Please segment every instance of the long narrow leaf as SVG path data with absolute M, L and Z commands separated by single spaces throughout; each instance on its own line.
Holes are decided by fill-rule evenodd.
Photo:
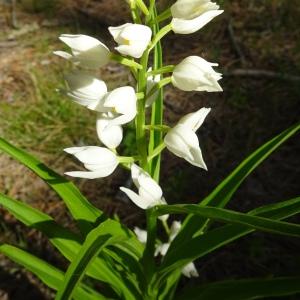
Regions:
M 74 292 L 77 286 L 79 286 L 81 280 L 85 274 L 87 268 L 98 255 L 104 247 L 115 242 L 119 240 L 126 239 L 128 236 L 122 236 L 118 235 L 119 231 L 116 227 L 117 223 L 112 220 L 107 220 L 101 224 L 89 233 L 77 256 L 71 263 L 65 275 L 63 283 L 59 289 L 55 299 L 58 300 L 66 300 L 71 299 Z M 135 299 L 134 295 L 130 298 L 127 295 L 126 299 Z
M 26 225 L 36 229 L 42 232 L 49 238 L 51 243 L 70 261 L 74 260 L 81 248 L 80 238 L 78 236 L 57 224 L 51 217 L 26 204 L 8 197 L 4 195 L 0 194 L 0 204 L 4 207 L 18 219 Z M 102 257 L 97 257 L 92 265 L 88 268 L 87 273 L 90 276 L 111 285 L 114 290 L 120 295 L 126 294 L 124 295 L 130 294 L 128 287 L 129 283 L 124 282 L 117 271 L 110 267 L 106 259 Z M 133 245 L 136 245 L 135 241 L 132 237 L 131 232 L 128 231 L 128 236 Z M 120 232 L 124 234 L 124 230 L 122 229 L 120 224 L 114 221 L 118 226 Z
M 93 228 L 93 224 L 101 217 L 102 213 L 99 209 L 90 204 L 88 200 L 84 197 L 76 187 L 76 186 L 65 178 L 56 173 L 31 155 L 7 142 L 4 139 L 0 138 L 0 150 L 1 150 L 20 162 L 37 174 L 42 179 L 61 197 L 70 211 L 74 219 L 77 221 L 80 228 L 84 233 L 88 233 Z
M 153 208 L 157 216 L 168 214 L 192 214 L 198 216 L 209 218 L 227 223 L 238 224 L 245 225 L 251 228 L 263 231 L 297 237 L 300 237 L 300 225 L 280 221 L 272 220 L 265 218 L 237 212 L 225 209 L 218 208 L 212 207 L 201 207 L 197 205 L 161 205 Z
M 267 297 L 274 297 L 294 295 L 300 293 L 300 277 L 281 277 L 283 278 L 261 279 L 257 279 L 239 280 L 218 282 L 194 288 L 188 287 L 176 297 L 176 300 L 186 299 L 193 300 L 233 300 L 242 300 L 259 299 Z
M 193 237 L 187 242 L 176 247 L 176 249 L 170 247 L 170 249 L 167 253 L 160 268 L 161 275 L 164 276 L 169 273 L 178 268 L 183 268 L 186 264 L 211 252 L 233 241 L 254 231 L 255 230 L 247 226 L 236 224 L 226 225 L 219 228 L 208 231 L 202 235 Z M 258 210 L 250 211 L 247 215 L 254 215 L 275 220 L 281 220 L 300 213 L 300 197 L 290 200 L 281 202 L 277 204 L 267 205 Z
M 56 268 L 48 263 L 25 251 L 10 245 L 4 244 L 0 246 L 0 252 L 1 252 L 15 262 L 21 265 L 33 273 L 44 283 L 49 287 L 55 290 L 62 284 L 64 277 L 64 273 L 60 270 Z M 88 287 L 81 284 L 74 292 L 74 298 L 78 300 L 86 299 L 89 300 L 97 300 L 108 299 L 103 296 L 97 292 Z
M 210 205 L 210 206 L 223 207 L 229 202 L 235 192 L 252 171 L 256 169 L 265 159 L 281 145 L 300 130 L 300 123 L 297 124 L 289 128 L 266 143 L 246 158 L 232 173 L 215 188 L 213 192 L 204 199 L 200 204 L 201 206 Z M 179 233 L 174 240 L 170 249 L 170 251 L 175 250 L 178 246 L 183 244 L 190 239 L 190 237 L 202 233 L 207 223 L 207 218 L 201 218 L 190 215 L 185 220 Z

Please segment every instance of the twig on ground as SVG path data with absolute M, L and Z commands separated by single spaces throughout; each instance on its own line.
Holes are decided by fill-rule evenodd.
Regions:
M 224 76 L 233 77 L 250 77 L 259 78 L 263 77 L 271 79 L 275 79 L 291 81 L 300 81 L 300 76 L 291 75 L 278 72 L 275 72 L 266 70 L 252 69 L 254 70 L 246 69 L 237 69 L 235 70 L 230 71 L 226 72 L 223 72 Z
M 243 66 L 246 65 L 246 61 L 245 56 L 243 52 L 236 39 L 234 31 L 231 20 L 230 20 L 228 24 L 228 31 L 230 39 L 230 40 L 235 51 Z

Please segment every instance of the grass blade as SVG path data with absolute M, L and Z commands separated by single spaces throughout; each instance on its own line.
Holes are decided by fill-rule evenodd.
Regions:
M 75 185 L 46 166 L 33 156 L 3 140 L 5 139 L 0 138 L 0 150 L 1 150 L 20 162 L 30 169 L 35 173 L 49 185 L 63 200 L 70 211 L 73 217 L 77 222 L 82 232 L 86 234 L 94 227 L 93 224 L 102 216 L 102 212 L 91 204 L 80 192 Z
M 102 250 L 106 246 L 128 237 L 118 235 L 119 233 L 118 223 L 112 220 L 107 220 L 101 224 L 89 233 L 77 256 L 71 263 L 65 275 L 65 278 L 56 296 L 55 300 L 66 300 L 71 299 L 74 292 L 77 286 L 79 286 L 81 280 L 85 274 L 87 268 L 98 255 Z M 134 300 L 135 296 L 129 297 L 127 295 L 126 299 L 130 299 Z
M 267 297 L 274 297 L 294 295 L 300 293 L 300 277 L 281 277 L 283 278 L 259 279 L 249 279 L 229 281 L 218 282 L 194 288 L 190 287 L 178 295 L 177 300 L 181 299 L 198 300 L 220 300 L 218 299 L 227 300 L 242 300 L 259 299 Z
M 62 284 L 64 277 L 64 273 L 60 270 L 56 268 L 48 263 L 25 251 L 10 245 L 4 244 L 0 246 L 0 252 L 1 252 L 15 262 L 21 265 L 30 271 L 34 274 L 45 284 L 49 287 L 55 290 Z M 78 300 L 86 299 L 89 300 L 101 300 L 108 299 L 103 296 L 97 292 L 86 286 L 81 285 L 74 291 L 74 298 Z
M 254 170 L 281 145 L 287 140 L 298 132 L 300 128 L 300 123 L 297 124 L 289 128 L 266 143 L 246 158 L 232 173 L 215 188 L 213 192 L 204 199 L 200 204 L 202 206 L 211 205 L 209 206 L 224 207 L 228 203 L 236 191 L 249 174 Z M 202 233 L 207 224 L 208 220 L 207 218 L 201 218 L 189 215 L 184 222 L 179 233 L 174 240 L 170 250 L 175 250 L 177 246 L 185 243 L 192 236 Z

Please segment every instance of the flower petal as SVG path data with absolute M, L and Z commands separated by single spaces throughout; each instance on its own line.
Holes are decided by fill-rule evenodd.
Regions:
M 134 227 L 134 231 L 138 239 L 141 243 L 146 244 L 147 240 L 147 231 L 145 230 L 143 230 L 137 227 Z
M 100 178 L 109 176 L 113 171 L 109 170 L 100 170 L 98 171 L 89 172 L 87 171 L 77 171 L 65 172 L 65 174 L 69 176 L 81 178 L 92 179 Z
M 196 112 L 190 113 L 186 115 L 179 120 L 178 124 L 181 124 L 187 126 L 193 130 L 194 132 L 198 130 L 203 123 L 205 119 L 211 110 L 211 108 L 201 108 Z
M 193 262 L 192 262 L 188 264 L 181 270 L 183 271 L 181 271 L 183 275 L 189 278 L 194 277 L 199 277 L 198 271 L 197 270 Z
M 204 13 L 193 19 L 189 20 L 190 19 L 173 18 L 171 22 L 172 28 L 175 33 L 182 34 L 190 34 L 195 32 L 201 29 L 202 28 L 214 18 L 224 12 L 222 11 L 224 10 L 212 10 Z
M 79 72 L 74 73 L 66 75 L 66 80 L 69 90 L 68 95 L 74 99 L 78 103 L 82 105 L 87 106 L 96 103 L 107 93 L 107 88 L 105 82 L 97 79 L 89 75 Z
M 96 125 L 97 133 L 98 136 L 101 142 L 107 147 L 111 149 L 113 149 L 117 148 L 120 144 L 123 138 L 123 130 L 121 126 L 119 125 L 115 125 L 109 126 L 110 122 L 112 122 L 113 118 L 109 118 L 107 115 L 109 114 L 101 114 L 97 119 Z
M 131 190 L 127 188 L 123 187 L 120 187 L 120 190 L 124 192 L 131 200 L 134 204 L 143 209 L 146 209 L 150 207 L 151 205 L 151 201 L 147 201 L 149 200 L 143 198 Z

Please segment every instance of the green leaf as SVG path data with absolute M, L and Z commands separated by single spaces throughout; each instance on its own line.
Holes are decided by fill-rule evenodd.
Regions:
M 237 212 L 230 210 L 212 207 L 201 207 L 197 205 L 162 205 L 154 207 L 153 210 L 157 217 L 158 216 L 169 214 L 191 214 L 216 220 L 227 223 L 238 224 L 245 225 L 249 227 L 257 230 L 270 232 L 272 233 L 281 234 L 289 236 L 300 237 L 300 225 L 290 223 L 286 222 L 282 222 L 265 218 Z
M 236 224 L 232 224 L 230 225 L 226 225 L 209 231 L 200 236 L 196 236 L 191 238 L 183 244 L 177 246 L 176 249 L 174 247 L 170 248 L 166 255 L 160 268 L 160 273 L 163 277 L 179 268 L 183 268 L 186 264 L 211 252 L 256 230 L 247 226 Z M 300 197 L 275 204 L 269 205 L 253 210 L 248 213 L 249 216 L 257 215 L 258 216 L 275 220 L 281 220 L 294 215 L 300 212 Z
M 223 208 L 230 200 L 235 192 L 252 171 L 256 169 L 265 159 L 283 143 L 299 131 L 300 127 L 300 123 L 297 124 L 289 128 L 266 143 L 246 158 L 232 173 L 215 188 L 213 192 L 206 197 L 199 205 L 203 206 L 209 205 Z M 208 222 L 208 218 L 201 218 L 190 215 L 185 220 L 179 233 L 174 240 L 170 249 L 170 251 L 176 250 L 177 246 L 184 244 L 192 236 L 202 234 Z
M 205 300 L 242 300 L 259 299 L 267 297 L 273 297 L 286 296 L 300 293 L 300 277 L 280 277 L 282 278 L 260 279 L 249 279 L 218 282 L 193 288 L 194 287 L 188 287 L 174 299 Z
M 57 224 L 51 217 L 28 205 L 19 201 L 10 198 L 4 195 L 0 194 L 0 204 L 4 207 L 19 220 L 26 225 L 42 232 L 50 239 L 50 241 L 69 261 L 73 261 L 77 256 L 81 247 L 81 239 L 75 234 Z M 125 295 L 130 294 L 127 287 L 135 282 L 135 278 L 132 278 L 132 282 L 125 282 L 118 271 L 111 266 L 105 258 L 99 256 L 94 261 L 92 265 L 88 268 L 87 273 L 90 276 L 94 278 L 107 283 L 111 285 L 114 290 L 120 295 Z M 122 233 L 126 232 L 130 238 L 127 242 L 131 242 L 133 246 L 137 244 L 131 232 L 124 229 L 122 227 L 118 222 L 114 221 L 118 226 L 119 231 Z M 124 241 L 119 247 L 126 249 L 131 255 L 133 261 L 137 259 L 128 249 Z
M 45 284 L 49 287 L 55 290 L 62 284 L 64 277 L 64 273 L 60 270 L 56 268 L 48 263 L 25 251 L 10 245 L 4 244 L 0 246 L 0 252 L 1 252 L 15 262 L 21 265 L 33 273 Z M 97 292 L 86 286 L 82 284 L 74 291 L 74 298 L 80 300 L 84 299 L 91 300 L 101 300 L 108 299 L 103 296 Z
M 7 142 L 4 139 L 0 138 L 0 150 L 1 150 L 20 162 L 37 174 L 42 179 L 61 197 L 70 211 L 74 219 L 77 221 L 80 228 L 86 235 L 94 226 L 92 225 L 102 216 L 102 212 L 91 204 L 89 202 L 80 192 L 73 183 L 72 183 L 65 178 L 56 173 L 31 155 Z
M 117 242 L 120 240 L 128 238 L 128 236 L 120 236 L 119 224 L 115 221 L 111 220 L 107 220 L 101 224 L 89 233 L 86 239 L 79 252 L 75 258 L 71 263 L 65 275 L 63 283 L 59 289 L 55 299 L 60 300 L 66 300 L 71 299 L 73 293 L 83 277 L 88 267 L 103 249 L 106 246 Z M 134 295 L 130 297 L 127 295 L 126 299 L 135 299 Z

